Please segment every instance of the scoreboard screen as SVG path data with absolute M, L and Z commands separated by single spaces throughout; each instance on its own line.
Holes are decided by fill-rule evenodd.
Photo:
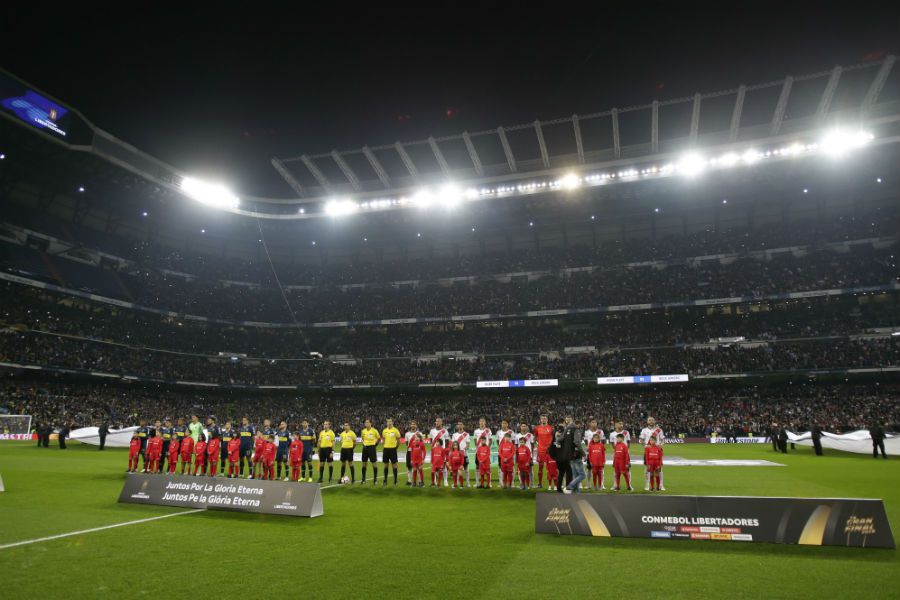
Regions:
M 34 91 L 12 78 L 0 73 L 0 107 L 5 112 L 14 116 L 35 128 L 43 130 L 56 136 L 65 139 L 68 134 L 70 115 L 70 110 Z

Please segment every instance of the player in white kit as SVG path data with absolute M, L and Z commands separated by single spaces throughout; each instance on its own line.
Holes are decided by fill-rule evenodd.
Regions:
M 433 447 L 437 440 L 441 440 L 445 448 L 450 448 L 450 432 L 443 426 L 443 422 L 441 418 L 436 418 L 434 427 L 430 432 L 430 438 Z M 442 471 L 443 475 L 443 481 L 445 488 L 448 484 L 448 470 L 445 463 L 445 465 Z
M 468 468 L 469 461 L 468 456 L 468 450 L 471 439 L 470 435 L 465 430 L 463 422 L 461 421 L 457 423 L 457 429 L 452 435 L 452 441 L 457 443 L 459 448 L 465 455 L 463 467 L 466 479 L 466 487 L 470 487 L 470 476 Z
M 489 448 L 491 444 L 493 435 L 492 430 L 488 427 L 485 419 L 481 418 L 479 421 L 479 426 L 474 431 L 473 438 L 474 436 L 474 443 L 476 447 L 481 444 L 481 440 L 484 439 Z M 477 459 L 476 460 L 476 473 L 478 468 Z M 467 471 L 467 480 L 469 475 Z
M 664 445 L 664 435 L 662 430 L 656 423 L 655 418 L 648 417 L 647 422 L 647 426 L 642 429 L 639 438 L 640 444 L 647 446 L 651 437 L 655 437 L 657 445 Z M 665 491 L 662 469 L 660 466 L 659 475 L 659 487 L 660 491 Z M 649 491 L 650 485 L 650 474 L 645 470 L 645 491 Z

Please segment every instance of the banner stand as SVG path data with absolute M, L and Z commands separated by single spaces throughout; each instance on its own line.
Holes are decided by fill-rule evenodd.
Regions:
M 894 549 L 896 545 L 882 500 L 871 499 L 747 497 L 733 496 L 677 496 L 642 494 L 570 494 L 539 493 L 536 497 L 535 532 L 540 533 L 602 537 L 624 537 L 741 542 L 760 542 L 825 546 L 838 546 Z
M 255 479 L 251 480 L 182 475 L 171 475 L 134 473 L 128 475 L 118 500 L 123 503 L 149 504 L 191 508 L 200 508 L 303 517 L 317 517 L 324 515 L 320 484 L 263 480 Z

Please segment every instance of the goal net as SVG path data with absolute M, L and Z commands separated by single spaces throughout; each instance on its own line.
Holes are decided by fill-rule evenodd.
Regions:
M 8 415 L 0 414 L 0 440 L 26 440 L 31 439 L 31 429 L 32 415 Z

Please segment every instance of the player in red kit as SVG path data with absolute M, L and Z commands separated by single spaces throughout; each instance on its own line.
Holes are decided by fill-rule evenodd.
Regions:
M 615 484 L 614 491 L 620 491 L 620 476 L 624 476 L 628 491 L 632 491 L 630 472 L 630 456 L 628 446 L 625 442 L 624 434 L 617 434 L 614 455 L 613 463 L 615 475 Z
M 160 469 L 161 463 L 160 464 L 163 442 L 161 431 L 157 428 L 155 436 L 149 439 L 147 443 L 147 457 L 150 464 L 150 473 L 158 473 Z
M 424 487 L 424 477 L 423 466 L 425 455 L 425 446 L 421 434 L 417 432 L 415 436 L 411 438 L 408 444 L 408 448 L 410 452 L 410 461 L 412 472 L 412 486 Z
M 651 436 L 644 451 L 644 462 L 646 471 L 649 476 L 649 487 L 650 491 L 660 491 L 660 474 L 663 463 L 663 448 L 657 444 L 656 436 Z
M 198 473 L 202 476 L 205 472 L 206 452 L 206 446 L 207 446 L 204 435 L 200 433 L 198 440 L 194 445 L 194 475 L 197 477 Z
M 235 435 L 227 442 L 228 472 L 228 477 L 235 478 L 240 475 L 239 465 L 240 459 L 240 453 L 241 439 L 239 435 Z
M 138 463 L 141 453 L 142 439 L 135 433 L 134 433 L 129 445 L 128 468 L 127 472 L 132 473 L 137 471 Z
M 288 456 L 291 469 L 291 480 L 295 482 L 299 480 L 304 449 L 303 448 L 303 444 L 300 438 L 299 432 L 294 432 L 292 438 L 289 448 Z
M 187 435 L 182 438 L 180 450 L 181 454 L 181 474 L 184 475 L 186 470 L 188 474 L 191 474 L 192 466 L 192 460 L 194 444 L 194 440 L 191 436 Z
M 212 434 L 210 440 L 207 445 L 207 450 L 208 460 L 207 458 L 208 472 L 209 476 L 216 476 L 219 459 L 221 451 L 221 440 L 216 434 Z
M 519 440 L 519 444 L 516 450 L 516 460 L 518 468 L 520 481 L 520 489 L 525 490 L 531 486 L 531 468 L 532 450 L 528 447 L 526 438 L 522 437 Z
M 441 487 L 443 470 L 445 466 L 447 455 L 446 449 L 443 446 L 441 438 L 433 441 L 431 460 L 431 487 L 436 486 Z
M 516 449 L 511 440 L 511 433 L 507 431 L 499 445 L 498 452 L 500 462 L 501 478 L 501 488 L 511 488 L 513 479 L 513 475 L 515 463 L 515 457 Z
M 487 441 L 488 440 L 481 436 L 476 452 L 476 459 L 478 467 L 479 483 L 477 488 L 489 488 L 491 485 L 491 451 Z
M 168 456 L 167 460 L 168 462 L 168 470 L 169 474 L 174 474 L 176 471 L 178 459 L 180 452 L 180 441 L 174 434 L 169 441 Z
M 558 464 L 552 457 L 548 457 L 548 459 L 546 463 L 547 467 L 547 474 L 548 478 L 549 490 L 558 489 L 558 483 L 557 481 L 558 477 Z
M 276 445 L 272 441 L 266 440 L 263 446 L 262 453 L 263 475 L 263 479 L 274 480 L 275 474 L 275 470 L 274 466 L 277 449 Z
M 258 429 L 256 433 L 256 437 L 254 441 L 254 448 L 251 460 L 253 465 L 252 468 L 251 479 L 258 477 L 258 471 L 264 468 L 263 462 L 263 451 L 265 446 L 266 440 L 264 435 L 262 429 Z
M 599 433 L 595 433 L 591 441 L 588 446 L 588 461 L 591 467 L 592 481 L 592 488 L 595 490 L 605 490 L 603 475 L 606 459 L 606 455 L 605 444 L 601 441 L 601 437 Z
M 453 441 L 448 459 L 451 475 L 453 488 L 464 487 L 464 478 L 461 471 L 464 467 L 466 456 L 464 452 L 460 450 L 458 441 Z
M 542 487 L 544 469 L 545 465 L 550 460 L 548 450 L 553 441 L 555 432 L 553 426 L 549 425 L 547 415 L 542 415 L 540 419 L 540 424 L 534 428 L 534 432 L 537 439 L 537 454 L 538 468 L 537 487 Z

